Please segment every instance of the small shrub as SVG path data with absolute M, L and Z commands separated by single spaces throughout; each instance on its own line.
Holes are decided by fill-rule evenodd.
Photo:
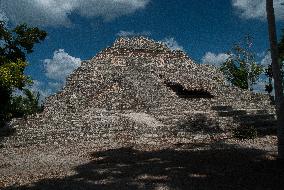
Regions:
M 257 129 L 253 126 L 240 126 L 238 127 L 233 130 L 233 134 L 234 138 L 243 139 L 253 139 L 257 137 Z
M 42 112 L 43 110 L 43 105 L 39 105 L 39 93 L 36 94 L 28 89 L 23 89 L 23 95 L 11 95 L 10 100 L 3 108 L 4 109 L 0 109 L 0 128 L 4 127 L 7 122 L 11 121 L 12 118 L 21 118 L 21 117 L 25 118 L 29 115 Z

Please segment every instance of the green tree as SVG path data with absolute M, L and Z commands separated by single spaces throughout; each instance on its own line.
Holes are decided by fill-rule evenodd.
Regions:
M 235 45 L 229 53 L 227 53 L 229 57 L 228 58 L 222 65 L 221 67 L 221 71 L 222 71 L 229 82 L 238 87 L 244 89 L 253 90 L 252 86 L 256 83 L 259 78 L 260 75 L 263 71 L 263 67 L 256 62 L 255 59 L 255 54 L 251 51 L 252 39 L 249 35 L 247 35 L 243 44 L 239 43 Z
M 26 88 L 24 88 L 23 91 L 23 95 L 13 96 L 11 99 L 10 110 L 12 114 L 13 112 L 13 117 L 25 117 L 34 113 L 41 112 L 43 109 L 43 107 L 39 105 L 39 97 L 40 97 L 39 93 L 36 94 L 34 93 L 30 90 Z
M 30 77 L 25 75 L 24 71 L 27 65 L 26 58 L 26 54 L 32 53 L 35 44 L 40 42 L 44 40 L 47 34 L 45 31 L 41 30 L 36 27 L 29 27 L 25 24 L 19 25 L 14 28 L 15 29 L 10 30 L 7 28 L 4 22 L 0 21 L 0 127 L 2 126 L 14 116 L 12 107 L 13 101 L 13 91 L 18 90 L 23 91 L 25 87 L 31 83 Z M 23 92 L 27 95 L 25 91 Z

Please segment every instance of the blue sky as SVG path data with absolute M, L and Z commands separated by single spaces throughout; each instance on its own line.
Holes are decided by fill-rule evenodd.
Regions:
M 89 59 L 94 56 L 101 50 L 111 45 L 119 35 L 140 34 L 146 35 L 156 40 L 163 41 L 172 47 L 182 49 L 194 60 L 198 63 L 204 62 L 217 65 L 226 58 L 225 54 L 235 42 L 242 40 L 245 35 L 249 34 L 254 38 L 253 45 L 254 51 L 259 55 L 258 59 L 259 63 L 269 60 L 266 52 L 269 47 L 268 43 L 267 24 L 265 18 L 265 0 L 259 0 L 136 0 L 12 0 L 0 0 L 0 19 L 5 20 L 10 28 L 24 21 L 33 26 L 37 26 L 48 32 L 48 38 L 41 44 L 36 46 L 35 52 L 28 56 L 29 66 L 26 71 L 35 81 L 34 89 L 39 91 L 46 96 L 60 89 L 66 76 L 79 66 L 81 60 Z M 279 38 L 284 25 L 284 6 L 280 5 L 284 0 L 275 0 L 275 9 Z

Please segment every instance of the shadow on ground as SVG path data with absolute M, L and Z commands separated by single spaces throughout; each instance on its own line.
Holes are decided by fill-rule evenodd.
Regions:
M 202 190 L 257 189 L 255 190 L 270 189 L 284 189 L 284 170 L 283 163 L 275 160 L 269 160 L 264 157 L 266 153 L 255 149 L 245 149 L 233 147 L 228 147 L 221 150 L 203 150 L 197 151 L 168 149 L 156 151 L 139 151 L 132 148 L 123 148 L 91 153 L 93 161 L 87 164 L 76 167 L 77 174 L 66 178 L 46 179 L 36 182 L 30 186 L 12 187 L 5 189 L 28 189 L 32 190 L 39 189 L 94 189 L 98 190 L 105 189 L 128 189 L 132 190 L 136 189 L 161 190 L 172 189 L 181 190 L 185 189 Z
M 12 136 L 16 131 L 14 128 L 4 127 L 1 128 L 0 126 L 0 149 L 1 147 L 1 143 L 4 139 L 6 137 Z

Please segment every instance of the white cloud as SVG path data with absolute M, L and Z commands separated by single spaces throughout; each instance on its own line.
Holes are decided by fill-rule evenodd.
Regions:
M 55 51 L 52 59 L 46 59 L 42 62 L 44 62 L 45 73 L 46 77 L 47 75 L 48 81 L 41 81 L 35 80 L 33 81 L 33 85 L 31 86 L 31 90 L 35 92 L 39 92 L 41 96 L 41 101 L 48 96 L 49 96 L 59 91 L 64 86 L 66 77 L 71 74 L 74 70 L 80 66 L 81 60 L 80 58 L 76 58 L 71 56 L 62 49 L 58 49 L 60 50 Z
M 27 0 L 6 0 L 0 2 L 0 10 L 5 11 L 5 13 L 10 20 L 12 22 L 16 24 L 26 22 L 32 25 L 52 25 L 50 26 L 62 25 L 67 26 L 71 24 L 71 22 L 68 16 L 73 13 L 76 13 L 82 16 L 87 17 L 101 17 L 106 20 L 110 20 L 123 15 L 131 14 L 137 10 L 142 9 L 148 4 L 149 0 Z
M 260 58 L 265 56 L 267 53 L 267 51 L 263 51 L 259 53 L 256 53 L 256 56 Z
M 49 86 L 45 85 L 46 84 L 42 82 L 37 80 L 33 80 L 33 84 L 30 88 L 30 90 L 36 93 L 39 93 L 40 95 L 40 102 L 44 101 L 45 98 L 51 95 L 55 92 L 56 92 L 55 90 L 50 88 Z
M 149 0 L 103 0 L 105 1 L 99 0 L 78 0 L 79 2 L 78 10 L 82 16 L 92 17 L 93 16 L 101 16 L 108 20 L 111 19 L 124 15 L 132 13 L 139 9 L 143 9 L 148 4 Z
M 2 24 L 5 26 L 7 26 L 7 24 L 9 20 L 4 13 L 4 11 L 3 13 L 0 9 L 0 21 L 4 22 Z M 0 47 L 3 48 L 5 44 L 5 41 L 1 39 L 0 40 Z
M 266 80 L 262 79 L 260 79 L 257 83 L 252 86 L 254 92 L 258 92 L 263 93 L 265 92 L 265 86 L 268 84 Z
M 80 66 L 81 60 L 80 58 L 76 58 L 71 56 L 62 49 L 58 49 L 60 50 L 55 51 L 52 59 L 45 59 L 44 62 L 46 72 L 46 76 L 50 79 L 56 80 L 59 81 L 64 82 L 66 77 L 70 74 L 77 68 Z
M 207 52 L 203 57 L 201 61 L 202 61 L 203 64 L 210 64 L 218 67 L 222 65 L 221 64 L 225 62 L 229 57 L 229 55 L 224 53 L 215 54 L 211 52 Z
M 0 21 L 4 21 L 4 23 L 7 23 L 9 19 L 8 18 L 4 12 L 0 10 Z
M 232 0 L 232 5 L 237 11 L 240 17 L 247 19 L 258 19 L 265 20 L 266 18 L 266 1 L 264 0 Z M 284 6 L 280 4 L 284 2 L 283 0 L 274 0 L 274 6 L 276 18 L 278 20 L 284 20 Z
M 29 87 L 30 90 L 35 93 L 39 93 L 40 95 L 40 102 L 44 101 L 45 98 L 57 92 L 61 89 L 62 89 L 63 85 L 62 83 L 56 82 L 50 82 L 46 83 L 41 81 L 35 80 L 33 80 L 33 84 Z M 22 95 L 21 93 L 20 95 Z
M 271 59 L 271 55 L 269 51 L 260 62 L 260 64 L 267 67 L 267 66 L 271 64 L 272 60 Z
M 49 88 L 47 89 L 51 89 L 53 91 L 58 91 L 62 88 L 64 84 L 63 84 L 59 82 L 48 82 L 48 86 Z
M 162 40 L 161 39 L 161 43 L 165 44 L 166 46 L 172 50 L 184 50 L 182 46 L 178 44 L 178 42 L 172 37 L 168 38 L 166 38 Z
M 265 91 L 265 86 L 269 84 L 269 81 L 266 75 L 264 73 L 260 75 L 260 79 L 257 81 L 258 82 L 251 87 L 253 87 L 253 91 L 256 92 L 263 93 L 267 93 L 267 91 Z M 272 81 L 273 91 L 272 89 L 271 95 L 273 96 L 275 95 L 274 86 L 274 81 L 272 77 Z
M 124 37 L 129 36 L 150 36 L 151 34 L 151 33 L 147 31 L 138 32 L 130 31 L 126 31 L 122 30 L 118 32 L 117 35 L 118 36 Z

